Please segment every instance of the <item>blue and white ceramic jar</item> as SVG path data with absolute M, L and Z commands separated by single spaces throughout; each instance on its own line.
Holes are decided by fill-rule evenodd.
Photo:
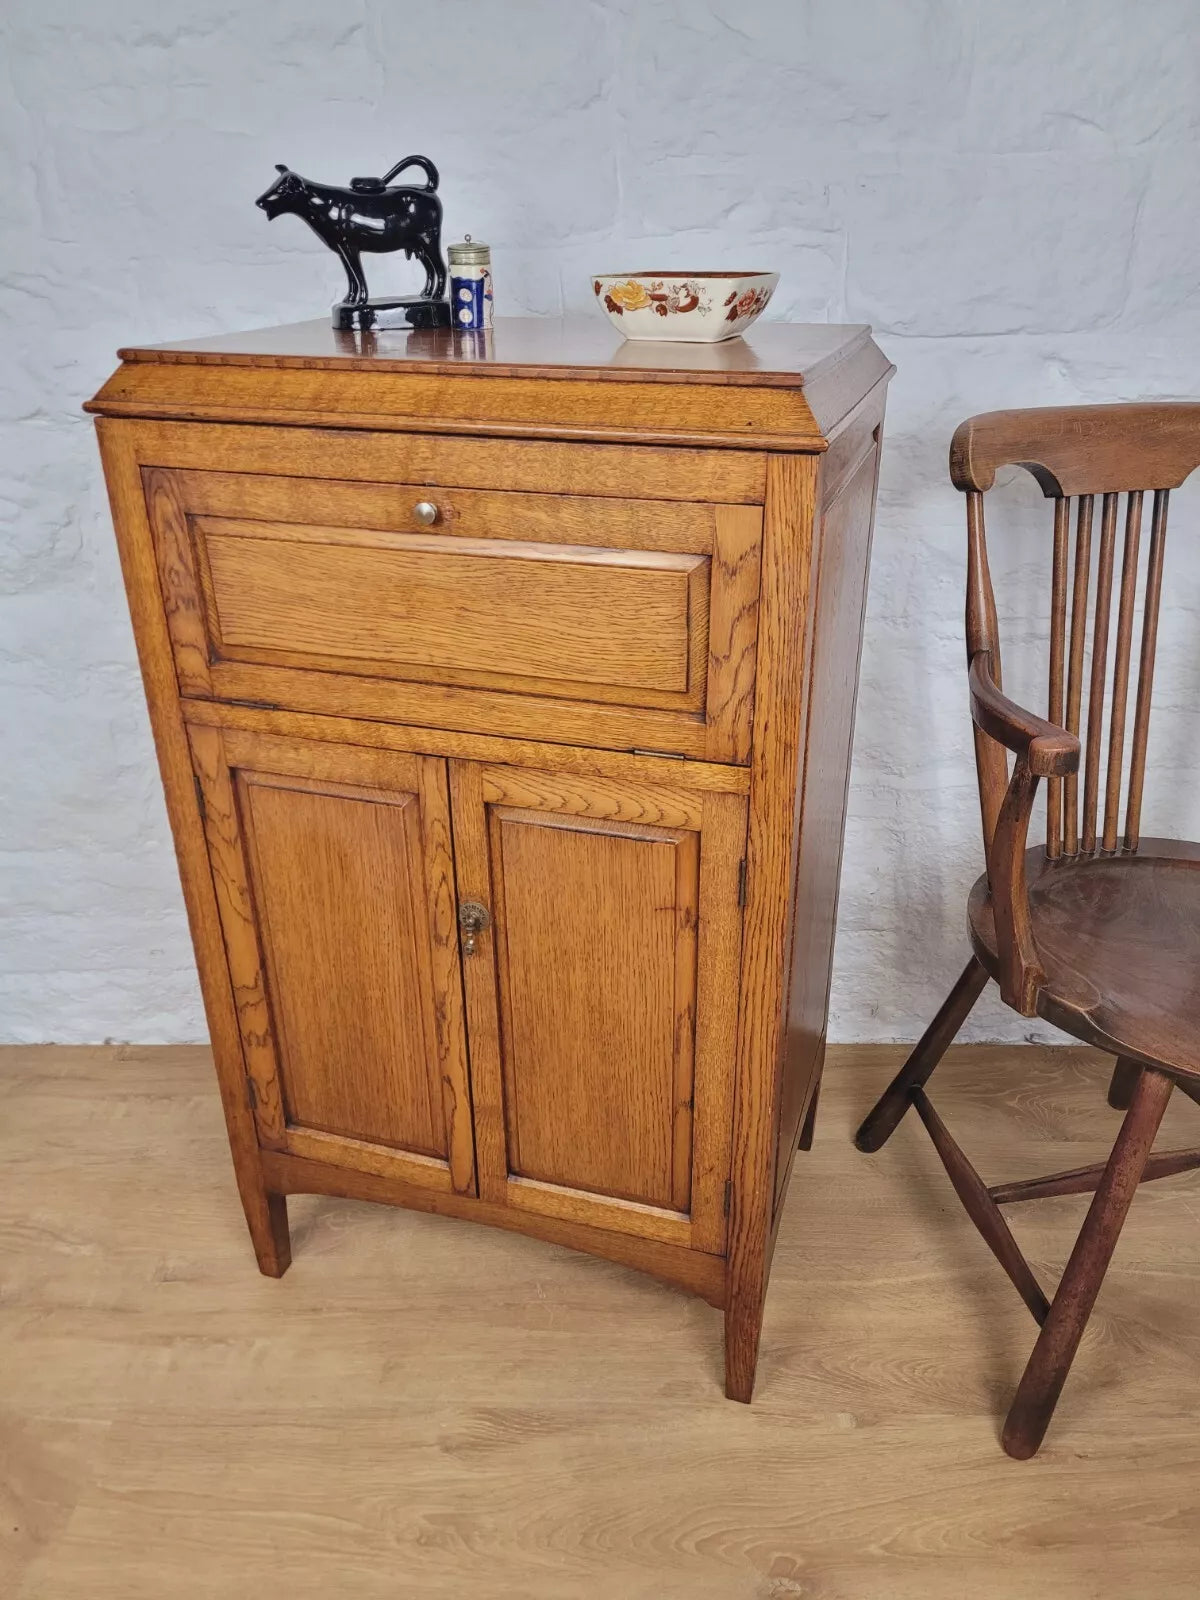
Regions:
M 490 329 L 493 324 L 493 297 L 490 247 L 486 244 L 474 242 L 468 234 L 463 242 L 449 245 L 448 250 L 452 326 L 461 329 Z

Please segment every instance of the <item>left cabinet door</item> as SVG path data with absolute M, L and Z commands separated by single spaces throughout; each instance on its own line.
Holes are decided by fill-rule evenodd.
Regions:
M 436 758 L 191 724 L 189 737 L 260 1143 L 270 1148 L 435 1189 L 475 1193 L 475 1166 L 457 933 L 446 763 Z

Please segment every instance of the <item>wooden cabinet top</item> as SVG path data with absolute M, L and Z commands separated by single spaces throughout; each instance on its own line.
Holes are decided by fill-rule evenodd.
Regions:
M 863 325 L 761 323 L 746 337 L 713 344 L 625 341 L 600 317 L 548 318 L 500 318 L 488 335 L 453 330 L 342 332 L 319 320 L 190 341 L 120 350 L 121 367 L 85 409 L 107 415 L 294 423 L 510 434 L 820 450 L 846 415 L 893 370 Z M 530 400 L 531 380 L 540 398 Z

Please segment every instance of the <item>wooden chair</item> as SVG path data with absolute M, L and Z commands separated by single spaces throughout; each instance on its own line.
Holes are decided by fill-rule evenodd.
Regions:
M 969 419 L 954 434 L 950 456 L 951 480 L 967 497 L 968 569 L 966 620 L 967 660 L 987 870 L 970 893 L 968 915 L 973 957 L 931 1025 L 856 1135 L 858 1148 L 873 1153 L 888 1139 L 910 1104 L 916 1107 L 963 1205 L 1042 1328 L 1003 1427 L 1002 1444 L 1011 1456 L 1028 1459 L 1041 1445 L 1138 1183 L 1200 1166 L 1200 1149 L 1150 1153 L 1173 1086 L 1200 1103 L 1200 845 L 1141 836 L 1140 827 L 1169 495 L 1200 462 L 1200 402 L 1001 411 Z M 1037 1015 L 1117 1058 L 1108 1099 L 1127 1113 L 1107 1163 L 1022 1182 L 986 1187 L 937 1114 L 923 1088 L 991 977 L 1006 1002 L 1025 1016 Z M 1022 709 L 1002 692 L 999 640 L 985 536 L 984 495 L 1003 465 L 1020 465 L 1032 473 L 1054 505 L 1048 720 Z M 1094 1197 L 1054 1299 L 1049 1302 L 1013 1238 L 999 1207 L 1005 1203 L 1094 1190 Z M 1144 498 L 1153 491 L 1123 832 L 1119 824 Z M 1099 801 L 1115 551 L 1122 493 L 1124 527 L 1102 816 Z M 1035 791 L 1041 778 L 1048 784 L 1046 845 L 1026 848 Z M 1097 520 L 1099 545 L 1089 670 L 1085 671 L 1093 533 Z M 1085 676 L 1088 684 L 1081 821 L 1078 778 Z

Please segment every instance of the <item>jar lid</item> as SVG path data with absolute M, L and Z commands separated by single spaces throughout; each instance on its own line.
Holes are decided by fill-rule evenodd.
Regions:
M 463 242 L 450 244 L 448 248 L 448 257 L 451 265 L 489 265 L 491 257 L 490 248 L 488 244 L 472 240 L 467 234 Z

